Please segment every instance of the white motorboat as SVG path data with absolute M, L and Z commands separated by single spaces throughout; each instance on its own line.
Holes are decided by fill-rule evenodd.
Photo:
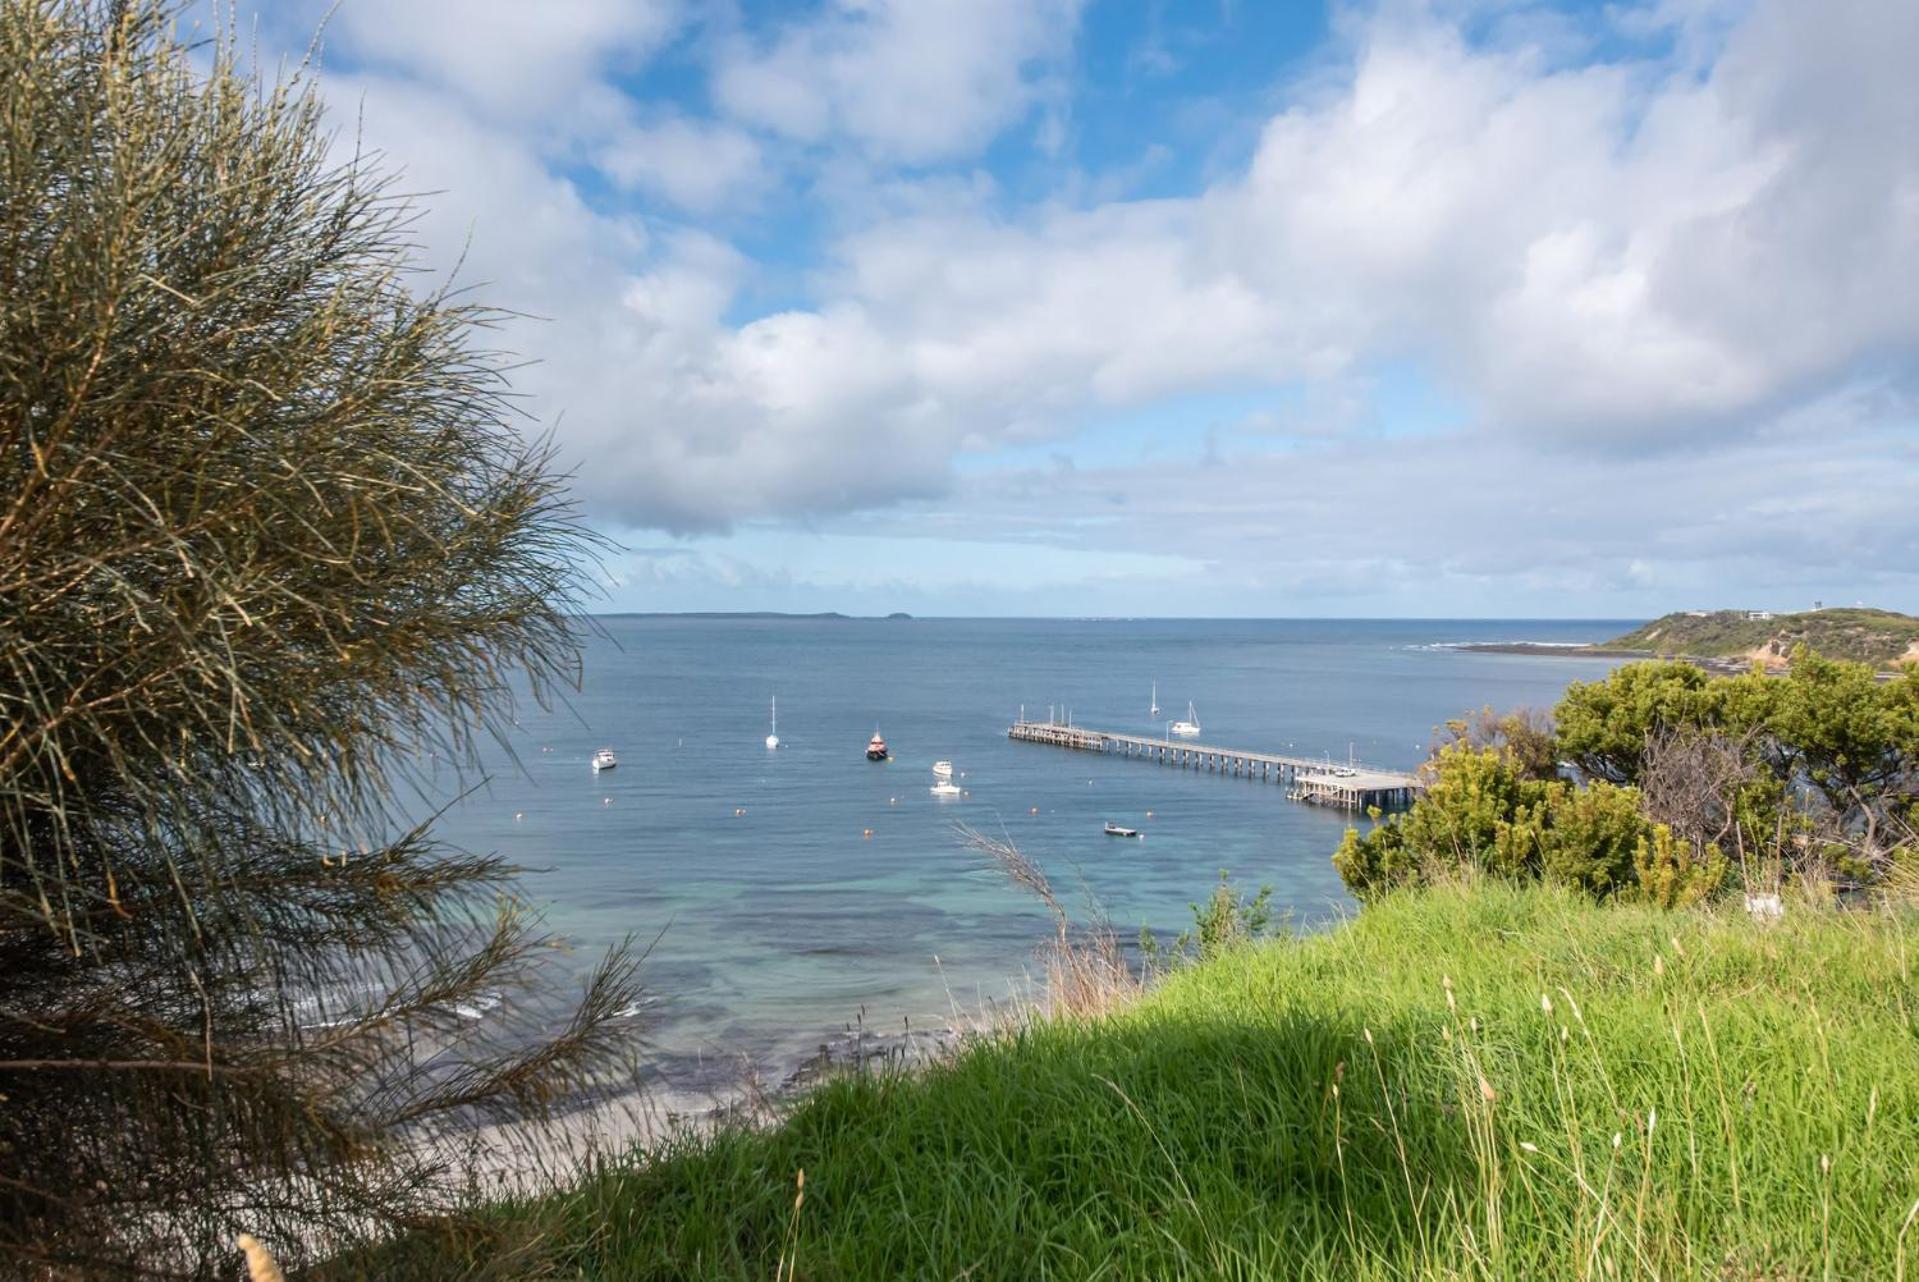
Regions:
M 777 699 L 775 695 L 771 702 L 771 713 L 770 732 L 765 739 L 765 747 L 769 750 L 777 750 L 781 744 L 777 734 Z
M 618 761 L 612 749 L 604 747 L 594 753 L 592 761 L 592 769 L 596 772 L 617 768 Z
M 1169 727 L 1170 734 L 1181 737 L 1197 737 L 1201 732 L 1201 726 L 1197 719 L 1196 711 L 1190 700 L 1187 718 L 1172 722 Z
M 869 761 L 878 762 L 886 761 L 889 757 L 889 750 L 880 732 L 877 727 L 866 748 L 866 757 Z
M 933 773 L 938 779 L 950 780 L 954 774 L 953 764 L 949 761 L 936 761 L 931 768 Z
M 947 779 L 942 779 L 937 781 L 931 786 L 930 791 L 933 796 L 944 799 L 960 797 L 964 794 L 961 788 Z

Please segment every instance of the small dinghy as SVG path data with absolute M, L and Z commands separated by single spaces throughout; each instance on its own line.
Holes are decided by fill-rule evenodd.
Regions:
M 1104 831 L 1107 836 L 1130 838 L 1137 838 L 1141 835 L 1137 829 L 1122 826 L 1108 821 L 1104 826 Z

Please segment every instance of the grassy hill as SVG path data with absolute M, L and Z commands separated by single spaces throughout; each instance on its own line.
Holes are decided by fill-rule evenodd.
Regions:
M 829 1082 L 770 1128 L 688 1138 L 647 1160 L 619 1161 L 565 1194 L 493 1210 L 494 1227 L 548 1255 L 552 1275 L 576 1278 L 1330 1278 L 1895 1277 L 1905 1273 L 1919 1136 L 1919 1063 L 1912 1054 L 1919 914 L 1794 908 L 1782 922 L 1588 902 L 1549 887 L 1473 886 L 1390 897 L 1341 927 L 1297 940 L 1251 945 L 1176 974 L 1123 1014 L 1087 1024 L 1049 1022 L 975 1047 L 942 1068 Z
M 1884 610 L 1857 608 L 1837 608 L 1759 618 L 1744 610 L 1672 613 L 1594 648 L 1603 651 L 1629 651 L 1698 658 L 1761 658 L 1771 661 L 1787 657 L 1801 643 L 1826 656 L 1887 666 L 1903 658 L 1919 658 L 1919 618 Z

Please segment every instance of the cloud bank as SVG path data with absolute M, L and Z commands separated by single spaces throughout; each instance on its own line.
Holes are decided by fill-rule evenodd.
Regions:
M 994 149 L 1046 159 L 1071 133 L 1079 4 L 836 0 L 752 29 L 670 4 L 575 0 L 552 6 L 417 4 L 398 21 L 348 0 L 329 39 L 328 99 L 435 196 L 422 235 L 436 262 L 486 283 L 485 296 L 545 319 L 514 327 L 510 342 L 541 362 L 522 379 L 531 412 L 555 429 L 588 515 L 612 527 L 702 536 L 763 522 L 996 537 L 1127 554 L 1168 546 L 1225 583 L 1317 599 L 1357 576 L 1454 574 L 1594 590 L 1785 573 L 1902 577 L 1914 543 L 1913 394 L 1919 375 L 1919 7 L 1897 0 L 1626 5 L 1590 21 L 1486 24 L 1483 6 L 1398 3 L 1344 10 L 1314 64 L 1275 80 L 1249 155 L 1184 194 L 1156 199 L 1074 198 L 1099 184 L 1015 191 Z M 1228 390 L 1333 406 L 1405 369 L 1463 414 L 1440 435 L 1381 440 L 1378 414 L 1294 414 L 1294 431 L 1233 434 L 1226 480 L 1189 439 L 1192 476 L 1102 445 L 1103 421 Z M 1020 453 L 1050 442 L 1094 462 L 1040 488 L 1083 522 L 1034 525 L 1009 498 L 1038 484 Z M 647 70 L 669 64 L 704 88 L 668 101 L 648 94 Z M 1374 535 L 1315 547 L 1314 529 L 1351 525 L 1360 507 Z M 1131 494 L 1125 521 L 1090 521 L 1104 493 Z M 1270 550 L 1324 575 L 1272 575 Z M 1141 494 L 1206 493 L 1193 510 Z M 1522 544 L 1510 522 L 1553 533 Z

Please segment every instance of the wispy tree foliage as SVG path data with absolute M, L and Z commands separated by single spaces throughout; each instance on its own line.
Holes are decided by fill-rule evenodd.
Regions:
M 166 5 L 149 0 L 0 0 L 0 1271 L 231 1276 L 242 1228 L 292 1262 L 440 1213 L 463 1174 L 446 1162 L 457 1130 L 478 1120 L 527 1123 L 604 1075 L 628 1042 L 632 963 L 612 956 L 568 1011 L 543 1010 L 531 998 L 550 950 L 512 897 L 511 869 L 405 827 L 398 799 L 428 753 L 458 766 L 511 716 L 510 677 L 541 698 L 573 674 L 572 575 L 584 546 L 544 454 L 514 430 L 503 361 L 479 340 L 496 315 L 436 289 L 409 269 L 408 207 L 345 140 L 327 137 L 308 81 L 261 87 L 222 42 L 191 51 Z M 469 1018 L 504 997 L 500 1019 Z

